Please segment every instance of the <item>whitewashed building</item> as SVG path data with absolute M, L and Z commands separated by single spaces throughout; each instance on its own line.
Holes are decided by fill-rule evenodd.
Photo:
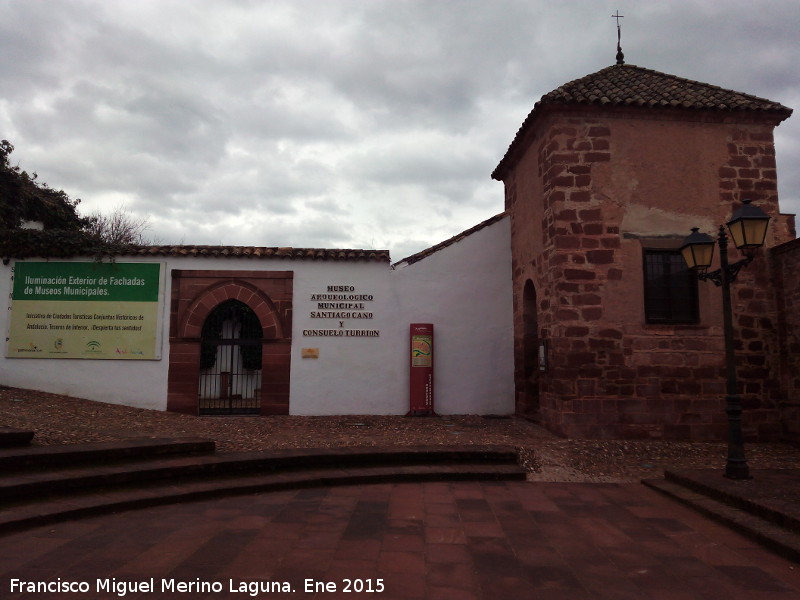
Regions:
M 2 384 L 139 407 L 197 414 L 406 414 L 409 410 L 410 324 L 426 323 L 434 325 L 434 411 L 440 414 L 512 414 L 514 410 L 513 344 L 509 219 L 502 213 L 443 243 L 392 265 L 387 251 L 207 246 L 140 246 L 133 253 L 100 263 L 91 258 L 7 260 L 0 278 L 0 290 L 8 305 L 2 316 L 7 349 L 0 360 L 0 380 Z

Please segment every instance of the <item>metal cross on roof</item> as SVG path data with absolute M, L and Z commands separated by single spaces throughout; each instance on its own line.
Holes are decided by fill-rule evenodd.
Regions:
M 618 38 L 617 50 L 616 59 L 616 64 L 620 65 L 624 64 L 624 55 L 621 48 L 621 28 L 619 19 L 624 17 L 623 15 L 619 15 L 619 11 L 617 10 L 615 15 L 610 15 L 617 20 Z

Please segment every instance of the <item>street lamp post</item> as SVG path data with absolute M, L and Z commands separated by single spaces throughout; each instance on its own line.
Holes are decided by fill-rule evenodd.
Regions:
M 732 264 L 728 261 L 728 236 L 723 225 L 719 226 L 718 243 L 720 250 L 720 269 L 709 273 L 704 272 L 712 264 L 714 243 L 710 236 L 699 232 L 698 228 L 693 228 L 692 233 L 684 242 L 681 252 L 689 268 L 696 271 L 700 280 L 709 280 L 722 289 L 726 374 L 726 412 L 728 419 L 728 454 L 724 476 L 733 479 L 749 479 L 750 475 L 745 455 L 741 423 L 742 407 L 741 396 L 738 392 L 733 335 L 733 326 L 730 285 L 736 278 L 741 269 L 752 261 L 754 251 L 763 245 L 766 235 L 767 226 L 770 219 L 760 208 L 751 205 L 749 200 L 744 200 L 742 206 L 727 224 L 735 246 L 745 254 L 744 258 Z

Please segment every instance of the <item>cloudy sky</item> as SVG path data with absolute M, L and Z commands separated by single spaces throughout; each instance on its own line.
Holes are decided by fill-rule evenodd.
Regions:
M 616 48 L 615 10 L 620 10 L 625 62 L 757 95 L 800 110 L 800 11 L 796 0 L 613 0 L 262 0 L 0 0 L 0 137 L 15 144 L 14 161 L 50 185 L 80 199 L 83 213 L 121 206 L 151 220 L 150 236 L 163 243 L 390 249 L 394 261 L 439 242 L 503 210 L 503 188 L 489 177 L 535 100 L 562 84 L 613 64 Z M 800 213 L 800 113 L 776 129 L 782 211 Z

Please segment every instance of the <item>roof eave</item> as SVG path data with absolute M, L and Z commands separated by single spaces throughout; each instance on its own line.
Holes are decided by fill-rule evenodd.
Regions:
M 344 262 L 368 262 L 391 263 L 389 250 L 340 249 L 326 248 L 267 247 L 245 246 L 176 245 L 158 245 L 156 246 L 131 246 L 130 251 L 122 253 L 121 256 L 176 257 L 201 257 L 231 259 L 241 258 L 250 259 L 273 259 L 314 260 Z
M 461 232 L 446 240 L 398 261 L 393 264 L 393 268 L 402 265 L 410 266 L 466 238 L 496 223 L 509 215 L 507 211 L 503 211 L 466 230 Z
M 677 115 L 692 115 L 695 119 L 699 115 L 716 115 L 719 122 L 724 122 L 732 117 L 737 121 L 758 121 L 777 126 L 792 115 L 793 109 L 778 104 L 774 110 L 759 110 L 737 109 L 715 110 L 707 108 L 689 108 L 681 106 L 670 106 L 656 107 L 631 104 L 563 103 L 538 101 L 525 119 L 505 154 L 490 176 L 495 180 L 503 181 L 510 170 L 514 168 L 535 137 L 535 128 L 545 116 L 556 112 L 587 111 L 596 111 L 608 114 L 614 113 L 646 111 L 650 113 L 665 111 Z

